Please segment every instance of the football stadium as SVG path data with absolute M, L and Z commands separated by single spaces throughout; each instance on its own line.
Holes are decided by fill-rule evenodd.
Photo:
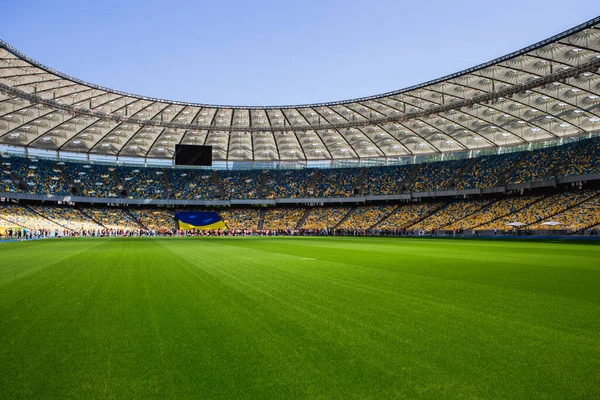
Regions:
M 382 94 L 341 101 L 278 106 L 233 106 L 164 100 L 107 88 L 52 69 L 0 39 L 0 399 L 300 398 L 579 398 L 600 398 L 600 148 L 600 16 L 502 57 L 440 78 Z

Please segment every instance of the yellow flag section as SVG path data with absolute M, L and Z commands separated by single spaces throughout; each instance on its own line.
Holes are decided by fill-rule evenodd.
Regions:
M 215 212 L 177 212 L 176 217 L 180 230 L 224 230 L 228 228 L 219 214 Z

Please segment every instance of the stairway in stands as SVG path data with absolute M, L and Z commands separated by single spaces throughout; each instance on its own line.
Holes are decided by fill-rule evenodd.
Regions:
M 443 189 L 450 190 L 456 188 L 457 184 L 476 161 L 476 159 L 475 158 L 471 158 L 461 170 L 451 178 L 447 185 L 448 186 Z
M 266 210 L 265 208 L 261 208 L 259 214 L 259 222 L 258 220 L 257 230 L 259 230 L 259 231 L 263 229 L 264 223 L 265 218 Z
M 413 182 L 420 172 L 421 166 L 421 164 L 415 164 L 411 172 L 407 178 L 402 184 L 401 188 L 401 192 L 407 192 L 411 189 Z
M 128 208 L 122 208 L 126 215 L 142 229 L 147 230 L 148 228 L 137 218 L 132 214 Z
M 62 179 L 65 184 L 70 190 L 72 194 L 77 195 L 83 195 L 83 190 L 77 185 L 75 183 L 68 175 L 65 171 L 63 167 L 64 166 L 57 163 L 56 162 L 55 167 L 57 167 L 60 172 L 61 179 Z
M 504 185 L 509 182 L 509 180 L 513 174 L 519 167 L 522 162 L 528 157 L 529 153 L 530 152 L 524 152 L 523 156 L 512 166 L 505 171 L 505 172 L 500 175 L 500 177 L 496 183 L 496 186 L 500 186 Z
M 302 229 L 302 227 L 304 224 L 307 218 L 308 218 L 312 211 L 312 209 L 311 207 L 307 207 L 302 217 L 297 224 L 295 228 L 297 230 Z
M 261 175 L 260 176 L 260 180 L 258 186 L 258 193 L 257 191 L 258 198 L 260 198 L 264 199 L 268 198 L 269 193 L 268 192 L 268 179 L 269 181 L 268 171 L 263 171 Z
M 316 169 L 312 171 L 312 174 L 309 182 L 306 188 L 305 195 L 307 197 L 311 197 L 317 194 L 316 191 L 316 181 L 319 173 L 317 169 Z
M 32 213 L 36 215 L 61 227 L 67 230 L 71 230 L 70 229 L 54 220 L 38 212 L 32 208 L 26 205 L 24 205 L 24 209 L 25 208 Z
M 367 172 L 366 168 L 361 168 L 361 170 L 356 182 L 353 188 L 353 195 L 362 195 L 364 192 L 365 182 L 367 174 Z
M 222 186 L 220 181 L 219 176 L 216 170 L 212 170 L 212 176 L 214 188 L 213 194 L 212 192 L 213 197 L 218 198 L 224 197 L 223 187 Z
M 381 224 L 392 215 L 396 213 L 396 212 L 401 206 L 399 205 L 392 210 L 392 211 L 385 215 L 376 222 L 376 223 L 369 227 L 369 229 L 374 229 Z
M 409 230 L 411 227 L 423 221 L 449 205 L 450 203 L 443 202 L 443 203 L 438 206 L 439 207 L 432 208 L 432 209 L 429 213 L 425 214 L 420 218 L 416 220 L 412 221 L 407 225 L 403 227 L 398 227 L 401 228 Z
M 112 175 L 115 183 L 115 188 L 117 192 L 120 197 L 127 197 L 129 193 L 126 187 L 121 179 L 118 174 L 115 168 L 113 168 L 111 172 Z
M 165 196 L 165 198 L 174 198 L 175 196 L 175 192 L 171 183 L 167 170 L 163 169 L 162 172 L 162 180 Z
M 352 207 L 340 221 L 335 225 L 333 229 L 338 229 L 338 227 L 342 225 L 355 211 L 357 207 Z
M 75 208 L 81 215 L 97 224 L 102 227 L 102 228 L 107 229 L 106 227 L 97 220 L 93 218 L 87 213 L 84 210 L 84 209 Z

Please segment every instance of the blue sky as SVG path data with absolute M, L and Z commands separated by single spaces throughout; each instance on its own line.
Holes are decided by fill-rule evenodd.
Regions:
M 342 100 L 395 90 L 467 68 L 513 51 L 563 31 L 600 14 L 599 2 L 583 0 L 567 3 L 552 0 L 454 1 L 338 1 L 195 1 L 166 0 L 126 1 L 60 1 L 3 0 L 0 38 L 41 63 L 84 80 L 123 91 L 176 100 L 218 104 L 245 105 L 280 105 Z

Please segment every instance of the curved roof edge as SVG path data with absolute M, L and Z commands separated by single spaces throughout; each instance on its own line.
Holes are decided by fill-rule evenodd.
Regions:
M 67 80 L 96 89 L 124 96 L 168 104 L 173 104 L 209 108 L 243 109 L 248 110 L 256 109 L 260 110 L 304 108 L 339 105 L 348 104 L 382 98 L 403 93 L 435 84 L 467 74 L 513 58 L 554 42 L 556 42 L 568 36 L 593 26 L 594 25 L 600 23 L 600 15 L 588 21 L 553 36 L 528 46 L 516 51 L 492 60 L 445 76 L 397 90 L 370 96 L 338 101 L 292 105 L 268 106 L 240 106 L 196 103 L 192 102 L 184 102 L 145 96 L 112 89 L 91 83 L 71 76 L 53 69 L 27 56 L 6 42 L 0 39 L 0 47 L 5 49 L 18 57 L 26 60 L 33 65 Z

